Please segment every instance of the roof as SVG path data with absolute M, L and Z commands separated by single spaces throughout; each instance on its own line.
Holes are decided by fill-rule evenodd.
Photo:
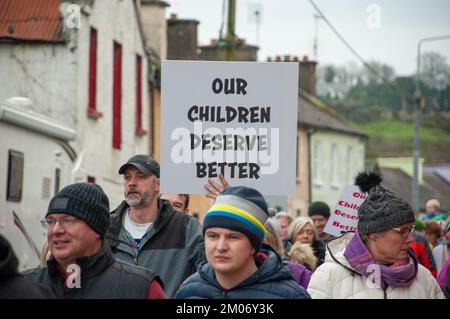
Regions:
M 304 126 L 341 132 L 346 134 L 357 135 L 367 138 L 367 135 L 359 129 L 352 126 L 339 117 L 339 115 L 332 109 L 324 103 L 315 97 L 303 91 L 300 91 L 298 107 L 298 121 L 300 126 Z
M 438 165 L 432 165 L 424 166 L 424 172 L 433 172 L 444 180 L 449 184 L 450 184 L 450 164 L 440 164 Z
M 53 42 L 59 42 L 63 41 L 62 34 L 62 16 L 59 10 L 61 0 L 0 0 L 0 39 Z
M 423 184 L 420 185 L 420 198 L 419 202 L 422 210 L 424 210 L 426 201 L 432 198 L 435 198 L 439 200 L 441 204 L 441 210 L 446 211 L 450 209 L 450 184 L 433 172 L 428 172 L 424 170 L 423 175 Z M 397 168 L 385 168 L 381 167 L 379 170 L 382 176 L 382 186 L 390 190 L 411 204 L 411 188 L 412 178 L 402 170 Z
M 163 7 L 168 7 L 171 5 L 165 1 L 155 0 L 141 0 L 141 2 L 144 6 L 146 4 L 157 5 Z

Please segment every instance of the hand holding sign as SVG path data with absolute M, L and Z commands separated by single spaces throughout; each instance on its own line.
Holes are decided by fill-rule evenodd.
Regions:
M 208 197 L 214 199 L 226 188 L 230 186 L 228 182 L 222 174 L 219 174 L 219 178 L 221 183 L 221 185 L 213 180 L 214 179 L 208 179 L 208 184 L 205 184 L 204 187 L 208 192 L 206 195 Z

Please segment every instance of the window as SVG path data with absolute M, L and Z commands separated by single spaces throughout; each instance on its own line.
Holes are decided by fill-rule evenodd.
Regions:
M 50 199 L 51 191 L 51 178 L 49 177 L 42 177 L 41 186 L 41 198 L 45 200 L 49 200 Z
M 301 160 L 300 153 L 300 146 L 301 148 L 300 141 L 300 135 L 298 132 L 297 137 L 297 145 L 296 160 L 296 175 L 297 181 L 300 181 L 300 158 Z
M 150 135 L 149 139 L 150 147 L 150 154 L 154 154 L 155 152 L 155 140 L 154 142 L 155 134 L 155 127 L 156 123 L 154 121 L 155 117 L 154 100 L 154 93 L 155 87 L 152 81 L 148 82 L 149 99 L 150 107 L 149 122 L 151 126 L 150 129 Z
M 98 118 L 102 116 L 102 114 L 96 110 L 96 87 L 97 55 L 97 30 L 91 27 L 90 34 L 89 62 L 89 86 L 88 90 L 89 94 L 88 109 L 88 116 L 92 118 Z
M 352 146 L 348 146 L 347 149 L 347 178 L 348 184 L 354 184 L 353 178 L 354 178 L 353 174 L 354 170 L 353 165 L 354 167 L 355 160 L 353 156 L 354 156 L 353 148 Z
M 61 169 L 60 168 L 56 168 L 55 171 L 55 181 L 54 194 L 57 194 L 59 192 L 60 188 L 61 171 Z
M 22 152 L 11 150 L 9 150 L 8 163 L 7 193 L 6 196 L 7 201 L 20 202 L 22 198 L 23 188 L 24 155 Z
M 113 139 L 112 143 L 114 149 L 121 149 L 121 109 L 122 87 L 121 79 L 122 75 L 122 67 L 121 63 L 122 57 L 122 48 L 120 44 L 114 41 L 113 64 L 113 135 Z
M 146 133 L 142 126 L 142 59 L 140 55 L 137 55 L 136 58 L 136 124 L 135 131 L 136 135 L 141 136 L 145 134 Z
M 321 151 L 322 153 L 321 145 L 320 141 L 315 141 L 314 143 L 313 156 L 312 160 L 313 178 L 314 183 L 321 184 L 322 184 L 322 171 L 323 167 L 321 167 Z
M 338 167 L 339 166 L 338 159 L 338 148 L 336 144 L 332 144 L 331 147 L 331 183 L 333 186 L 337 186 L 339 185 L 339 181 L 338 174 L 339 176 Z

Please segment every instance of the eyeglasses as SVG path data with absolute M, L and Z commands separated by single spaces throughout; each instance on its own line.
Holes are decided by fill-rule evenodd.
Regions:
M 394 228 L 391 230 L 398 232 L 400 235 L 402 239 L 406 239 L 414 232 L 415 228 L 415 227 L 410 228 L 412 229 L 406 229 Z
M 53 228 L 56 224 L 58 221 L 62 228 L 66 229 L 74 225 L 78 219 L 78 218 L 70 216 L 66 216 L 58 219 L 54 218 L 46 218 L 42 220 L 41 219 L 41 224 L 44 229 L 49 229 Z

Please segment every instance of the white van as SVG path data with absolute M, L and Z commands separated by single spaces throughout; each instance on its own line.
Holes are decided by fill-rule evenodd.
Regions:
M 75 131 L 58 122 L 27 110 L 26 105 L 30 101 L 23 98 L 13 98 L 4 103 L 0 103 L 0 233 L 10 241 L 20 262 L 20 271 L 39 265 L 39 256 L 46 239 L 46 232 L 39 222 L 44 218 L 50 200 L 55 193 L 72 181 L 72 172 L 76 158 L 75 151 L 69 146 L 68 141 L 75 139 Z

